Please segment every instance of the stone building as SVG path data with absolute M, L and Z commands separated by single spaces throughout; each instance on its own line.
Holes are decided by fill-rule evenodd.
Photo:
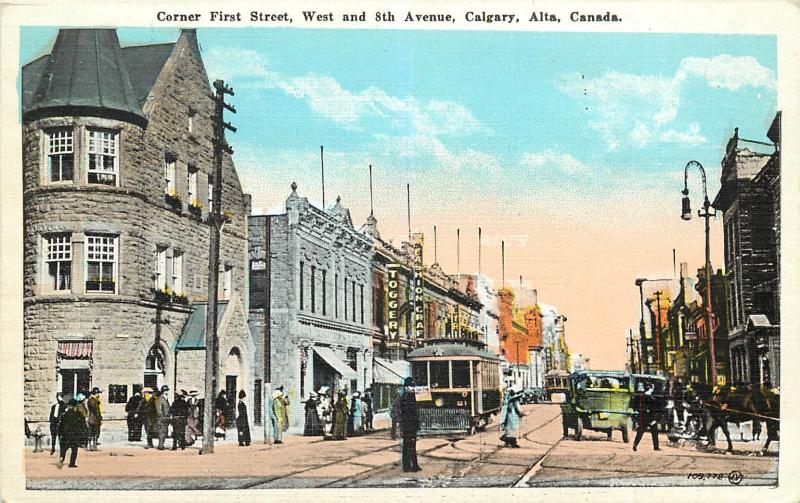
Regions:
M 780 385 L 780 284 L 779 280 L 780 192 L 780 113 L 777 113 L 767 134 L 775 146 L 771 153 L 755 152 L 742 145 L 746 143 L 763 150 L 762 143 L 739 138 L 737 129 L 728 143 L 722 163 L 721 188 L 712 205 L 724 213 L 725 267 L 727 282 L 729 325 L 729 344 L 732 382 L 740 383 Z
M 214 105 L 194 30 L 183 30 L 174 43 L 121 48 L 114 29 L 66 29 L 59 32 L 51 52 L 22 67 L 22 134 L 23 140 L 25 417 L 44 421 L 56 392 L 73 393 L 99 386 L 104 392 L 105 418 L 122 418 L 126 399 L 141 385 L 203 390 L 204 328 L 195 322 L 205 310 L 207 295 L 209 228 L 204 222 L 208 212 L 210 174 L 212 170 L 212 116 Z M 235 387 L 250 389 L 253 346 L 246 323 L 246 204 L 231 158 L 224 157 L 223 208 L 230 221 L 225 226 L 221 238 L 220 343 L 223 378 Z
M 290 426 L 294 429 L 302 428 L 304 420 L 302 401 L 310 392 L 326 385 L 336 390 L 361 391 L 372 384 L 372 299 L 370 294 L 372 242 L 354 227 L 350 214 L 338 197 L 336 203 L 324 211 L 310 204 L 307 198 L 298 196 L 296 184 L 292 184 L 292 192 L 286 200 L 284 213 L 276 215 L 250 216 L 249 221 L 251 260 L 269 259 L 270 323 L 269 329 L 271 380 L 273 387 L 282 386 L 289 399 L 292 413 Z M 251 326 L 261 328 L 260 334 L 263 344 L 263 304 L 249 314 Z M 270 234 L 267 248 L 262 237 L 265 232 Z M 266 251 L 261 257 L 258 249 Z

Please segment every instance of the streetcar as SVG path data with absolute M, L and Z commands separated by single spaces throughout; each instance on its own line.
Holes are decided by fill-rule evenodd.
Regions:
M 417 386 L 417 399 L 420 421 L 420 434 L 474 433 L 491 423 L 491 417 L 501 410 L 501 390 L 500 359 L 495 355 L 481 348 L 451 343 L 440 343 L 425 346 L 409 353 L 406 358 L 411 364 L 413 378 Z
M 544 377 L 545 387 L 545 395 L 548 400 L 556 402 L 563 402 L 566 398 L 568 390 L 568 383 L 569 373 L 559 369 L 555 369 L 546 373 Z

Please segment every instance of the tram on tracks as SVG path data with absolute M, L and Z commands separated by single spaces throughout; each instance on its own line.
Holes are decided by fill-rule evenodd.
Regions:
M 566 400 L 569 387 L 568 382 L 569 372 L 557 369 L 554 369 L 545 374 L 544 380 L 545 384 L 545 397 L 550 401 L 559 403 Z
M 411 364 L 413 377 L 419 391 L 417 395 L 421 434 L 474 434 L 477 430 L 485 428 L 491 421 L 491 417 L 499 412 L 502 404 L 500 360 L 497 356 L 479 347 L 448 343 L 426 345 L 409 353 L 406 358 Z

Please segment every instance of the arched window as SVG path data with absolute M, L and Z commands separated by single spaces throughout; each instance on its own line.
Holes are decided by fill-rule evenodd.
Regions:
M 164 375 L 164 354 L 162 349 L 155 343 L 150 349 L 146 357 L 143 383 L 145 387 L 150 387 L 154 389 L 160 386 L 162 380 Z

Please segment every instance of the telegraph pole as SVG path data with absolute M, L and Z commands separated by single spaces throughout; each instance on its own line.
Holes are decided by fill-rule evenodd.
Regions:
M 212 210 L 208 217 L 210 232 L 208 298 L 206 314 L 205 354 L 205 380 L 203 422 L 203 445 L 201 453 L 214 453 L 215 408 L 214 403 L 219 385 L 218 379 L 219 367 L 219 341 L 217 331 L 218 286 L 219 264 L 220 234 L 225 221 L 222 211 L 222 167 L 224 154 L 233 155 L 233 150 L 225 140 L 225 129 L 236 132 L 236 128 L 229 123 L 224 122 L 223 114 L 226 109 L 233 113 L 237 112 L 234 107 L 224 102 L 225 95 L 234 95 L 233 90 L 225 85 L 223 80 L 216 80 L 213 85 L 216 91 L 211 97 L 215 103 L 215 113 L 213 119 L 213 129 L 214 133 L 213 146 L 214 159 L 213 194 Z

